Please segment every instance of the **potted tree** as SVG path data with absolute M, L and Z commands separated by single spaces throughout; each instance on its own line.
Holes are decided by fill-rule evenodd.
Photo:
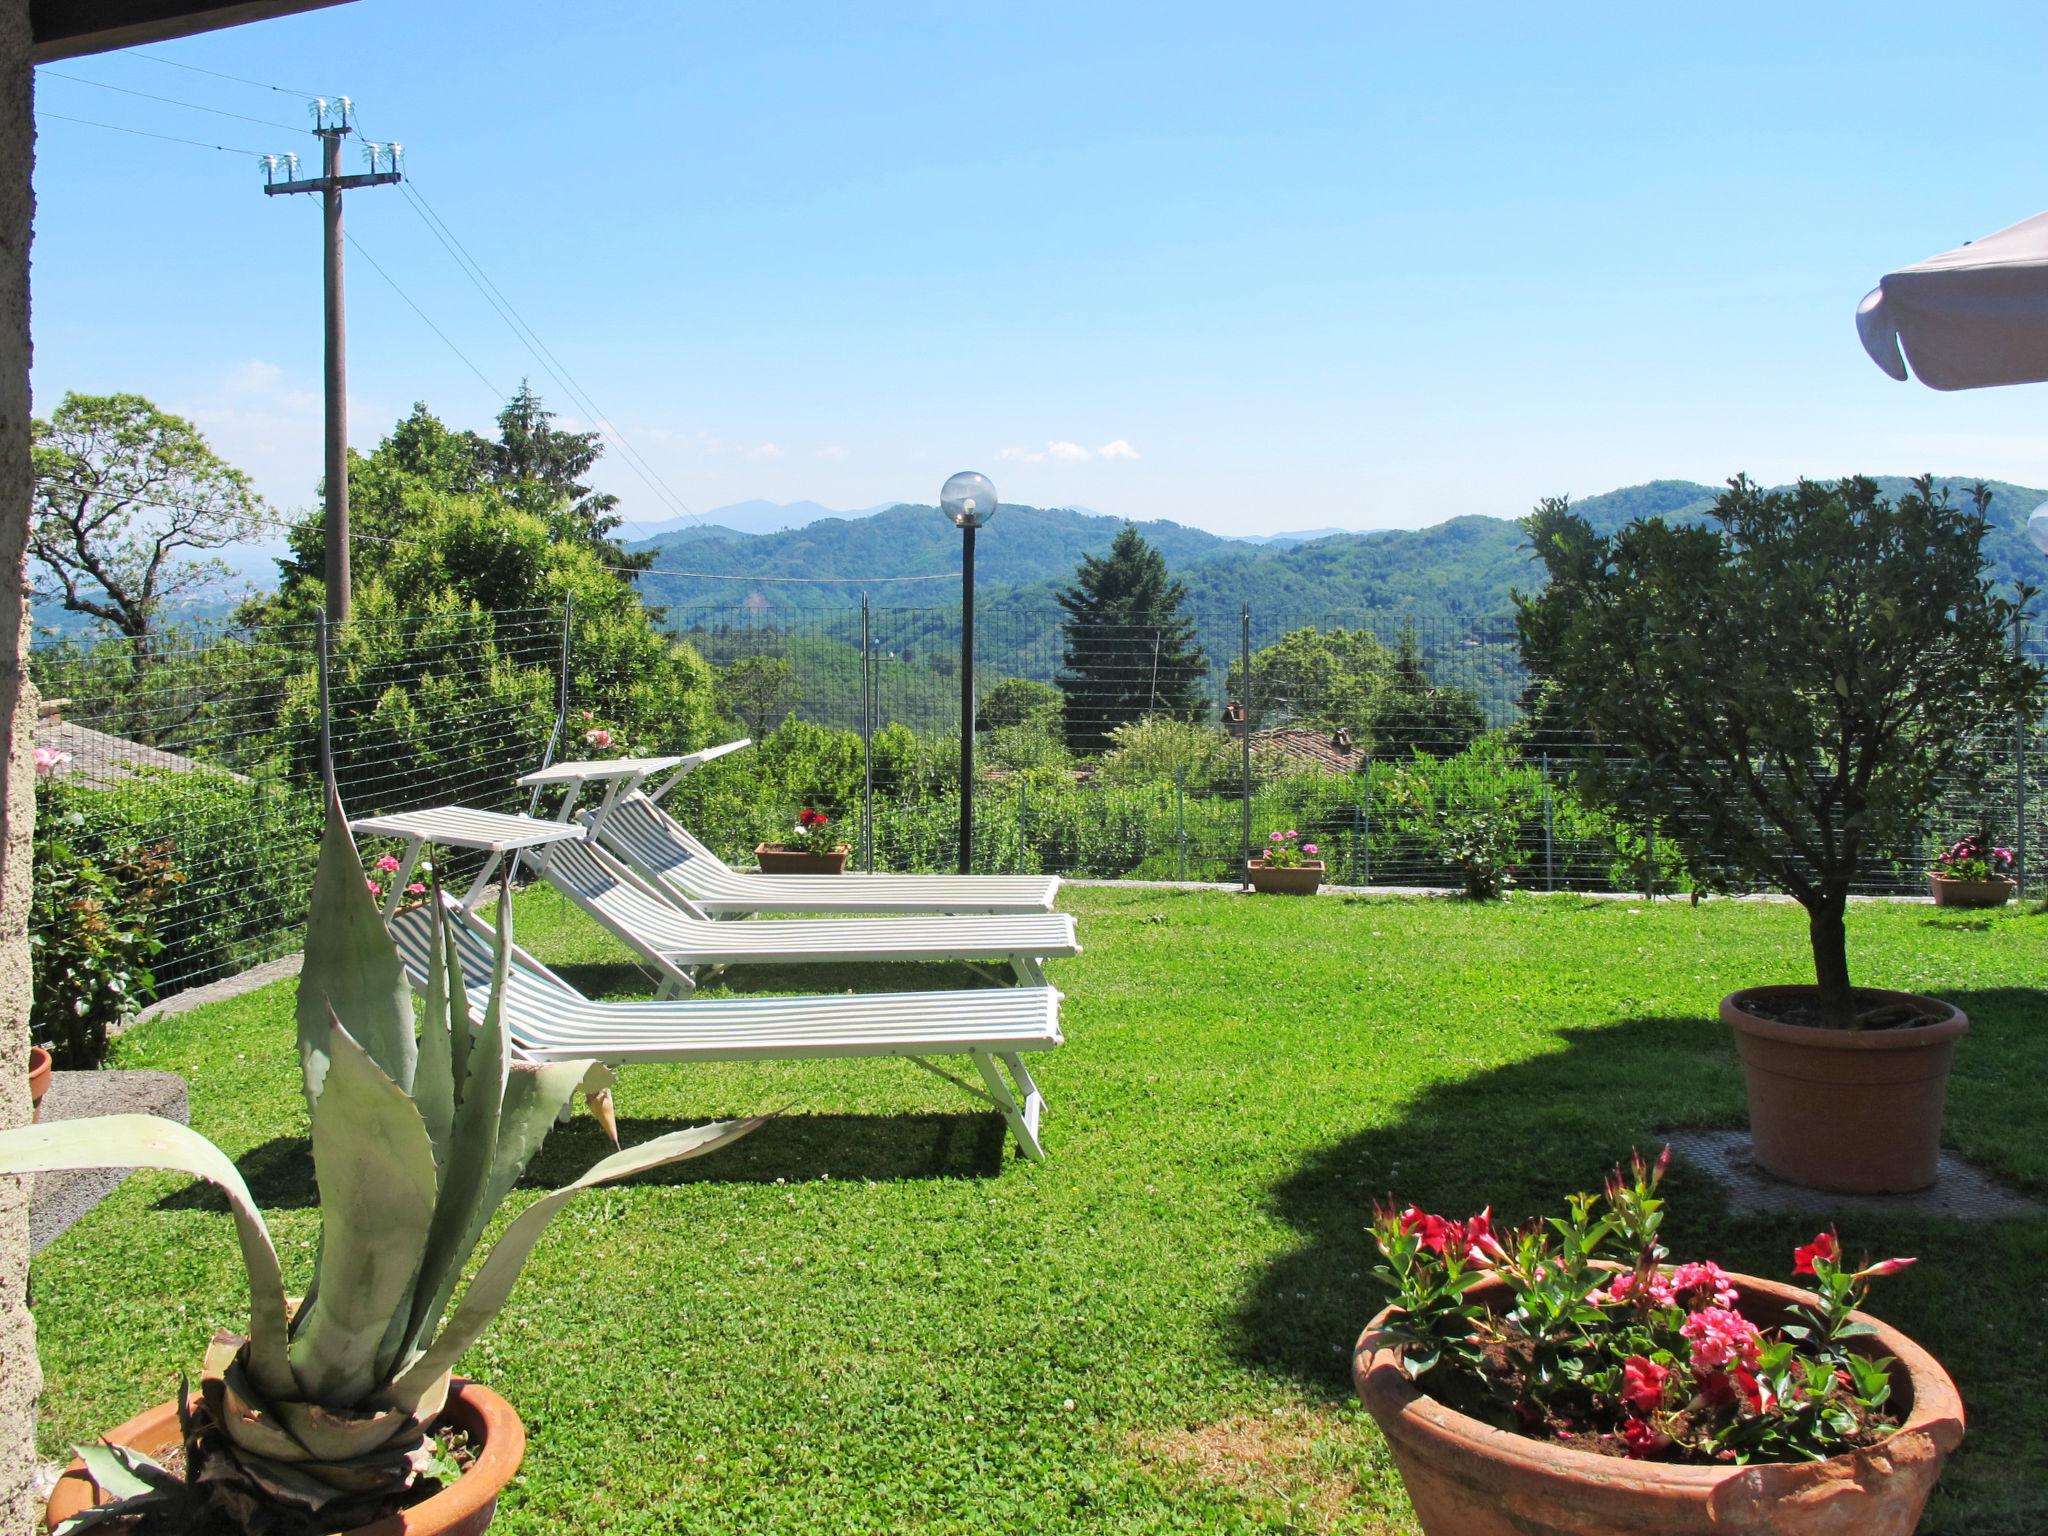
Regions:
M 1937 856 L 1929 876 L 1931 894 L 1936 905 L 1978 908 L 2005 906 L 2018 887 L 2011 875 L 2016 863 L 2010 850 L 1993 844 L 1986 833 L 1966 835 Z
M 1320 852 L 1317 844 L 1300 842 L 1300 832 L 1291 830 L 1270 832 L 1261 858 L 1247 861 L 1248 877 L 1255 891 L 1264 894 L 1313 894 L 1319 889 L 1327 865 L 1315 856 Z
M 1794 1251 L 1791 1269 L 1811 1290 L 1728 1272 L 1712 1262 L 1673 1263 L 1658 1238 L 1667 1155 L 1651 1168 L 1640 1159 L 1608 1180 L 1604 1199 L 1579 1194 L 1558 1220 L 1497 1231 L 1489 1210 L 1456 1222 L 1412 1208 L 1376 1211 L 1377 1276 L 1393 1297 L 1362 1334 L 1352 1361 L 1357 1393 L 1385 1434 L 1426 1536 L 1910 1536 L 1965 1422 L 1952 1379 L 1923 1348 L 1860 1310 L 1872 1282 L 1910 1265 L 1909 1258 L 1850 1263 L 1832 1229 Z
M 1968 1020 L 1946 1002 L 1852 985 L 1844 925 L 1850 891 L 1874 853 L 1911 843 L 1943 787 L 1982 776 L 1972 739 L 2038 707 L 2044 675 L 2011 644 L 2018 604 L 1992 593 L 1983 552 L 1989 494 L 1981 485 L 1961 508 L 1924 478 L 1893 500 L 1865 477 L 1766 492 L 1739 476 L 1700 525 L 1642 519 L 1602 536 L 1560 500 L 1546 501 L 1524 524 L 1549 582 L 1538 596 L 1516 595 L 1522 655 L 1543 690 L 1543 714 L 1599 747 L 1577 753 L 1572 768 L 1580 793 L 1679 849 L 1697 882 L 1774 886 L 1806 909 L 1815 982 L 1744 988 L 1721 1002 L 1744 1061 L 1755 1155 L 1768 1170 L 1794 1182 L 1841 1192 L 1908 1191 L 1934 1181 L 1949 1060 Z
M 850 851 L 848 844 L 839 841 L 830 816 L 813 808 L 805 808 L 799 812 L 794 828 L 794 843 L 760 843 L 755 850 L 761 872 L 773 874 L 842 874 Z
M 512 1407 L 480 1385 L 453 1377 L 450 1369 L 502 1307 L 524 1261 L 552 1217 L 582 1190 L 720 1147 L 759 1122 L 723 1123 L 676 1132 L 606 1157 L 577 1180 L 529 1205 L 500 1234 L 465 1287 L 460 1283 L 491 1219 L 554 1123 L 580 1092 L 610 1130 L 609 1071 L 595 1062 L 515 1063 L 499 1009 L 507 974 L 510 904 L 500 901 L 497 969 L 489 1003 L 474 1026 L 440 902 L 432 903 L 433 965 L 420 1023 L 394 946 L 384 930 L 339 806 L 331 803 L 311 905 L 298 1005 L 298 1040 L 323 1222 L 315 1270 L 302 1302 L 289 1302 L 279 1256 L 247 1186 L 230 1158 L 183 1124 L 149 1115 L 117 1115 L 0 1131 L 0 1173 L 17 1175 L 80 1167 L 160 1168 L 208 1179 L 224 1191 L 238 1228 L 251 1302 L 247 1334 L 218 1333 L 205 1352 L 197 1390 L 142 1414 L 80 1452 L 48 1501 L 49 1525 L 79 1531 L 108 1518 L 164 1512 L 190 1529 L 242 1533 L 306 1530 L 469 1536 L 484 1529 L 523 1455 L 524 1431 Z M 449 1455 L 449 1433 L 466 1438 L 466 1468 Z M 182 1449 L 182 1476 L 154 1459 Z

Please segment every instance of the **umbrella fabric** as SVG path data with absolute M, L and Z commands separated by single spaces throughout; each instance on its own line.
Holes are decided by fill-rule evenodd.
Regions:
M 1907 380 L 1907 360 L 1921 382 L 1940 391 L 2048 381 L 2048 213 L 2042 213 L 1979 240 L 1886 275 L 1857 309 L 1857 326 L 1865 348 L 1878 366 L 1897 380 Z

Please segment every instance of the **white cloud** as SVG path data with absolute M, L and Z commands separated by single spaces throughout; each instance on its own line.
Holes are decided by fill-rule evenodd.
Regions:
M 1052 461 L 1065 463 L 1086 462 L 1093 458 L 1092 452 L 1082 445 L 1067 441 L 1052 441 L 1047 444 L 1046 454 Z
M 1051 463 L 1072 464 L 1092 462 L 1097 459 L 1110 460 L 1136 460 L 1140 455 L 1126 439 L 1116 439 L 1093 451 L 1082 444 L 1065 440 L 1049 440 L 1041 448 L 1007 447 L 998 451 L 995 458 L 1000 462 L 1035 464 Z
M 1103 445 L 1097 452 L 1103 460 L 1136 460 L 1140 458 L 1140 454 L 1128 440 L 1119 438 Z
M 745 450 L 746 456 L 755 462 L 767 462 L 780 458 L 783 451 L 775 442 L 767 441 Z
M 844 445 L 834 444 L 821 447 L 815 450 L 815 457 L 821 460 L 832 462 L 844 461 L 849 456 L 849 449 Z

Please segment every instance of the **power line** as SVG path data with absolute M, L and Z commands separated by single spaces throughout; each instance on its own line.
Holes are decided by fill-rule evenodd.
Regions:
M 308 99 L 328 93 L 296 90 L 267 82 L 259 81 L 172 59 L 156 53 L 138 49 L 130 51 L 132 55 L 166 67 L 172 67 L 286 95 Z
M 345 233 L 348 241 L 448 348 L 459 359 L 466 365 L 492 395 L 494 399 L 503 400 L 505 396 L 469 357 L 450 338 L 362 244 L 353 233 Z
M 296 125 L 284 125 L 275 121 L 150 93 L 45 68 L 44 75 L 107 91 L 141 98 L 147 100 L 291 132 L 306 131 Z
M 83 118 L 47 110 L 39 107 L 36 111 L 37 117 L 62 121 L 197 147 L 260 158 L 264 151 L 228 146 Z

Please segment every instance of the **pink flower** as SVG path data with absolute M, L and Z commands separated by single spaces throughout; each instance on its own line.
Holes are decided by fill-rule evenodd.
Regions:
M 1269 834 L 1269 840 L 1277 843 L 1285 840 L 1285 835 L 1277 830 Z
M 379 857 L 375 862 L 375 869 L 387 873 L 396 873 L 400 868 L 400 862 L 396 857 L 387 854 Z
M 1734 1308 L 1739 1296 L 1725 1271 L 1712 1262 L 1695 1262 L 1678 1266 L 1669 1277 L 1670 1288 L 1682 1303 L 1690 1307 L 1709 1303 L 1720 1308 Z
M 1692 1343 L 1692 1363 L 1697 1371 L 1718 1371 L 1737 1361 L 1746 1368 L 1755 1368 L 1762 1341 L 1755 1325 L 1731 1309 L 1708 1307 L 1694 1313 L 1681 1327 L 1681 1334 Z
M 372 896 L 380 896 L 384 893 L 382 887 L 373 879 L 365 878 L 365 884 L 368 891 Z
M 1624 1363 L 1620 1396 L 1634 1414 L 1647 1417 L 1661 1405 L 1664 1390 L 1671 1373 L 1668 1368 L 1657 1365 L 1645 1356 L 1630 1356 Z
M 1631 1272 L 1616 1276 L 1604 1293 L 1597 1290 L 1588 1294 L 1588 1301 L 1596 1305 L 1628 1302 L 1635 1296 L 1636 1276 Z M 1650 1307 L 1665 1309 L 1676 1306 L 1677 1300 L 1669 1281 L 1661 1272 L 1653 1272 L 1647 1281 L 1646 1293 Z
M 34 750 L 34 771 L 39 778 L 47 778 L 53 776 L 71 761 L 71 754 L 44 746 L 37 746 Z
M 609 730 L 602 728 L 595 728 L 585 732 L 585 739 L 589 744 L 601 748 L 609 747 L 612 743 L 613 737 Z
M 1630 1418 L 1622 1425 L 1621 1436 L 1625 1443 L 1627 1456 L 1631 1459 L 1643 1459 L 1667 1448 L 1671 1441 L 1642 1418 Z
M 1285 834 L 1286 838 L 1291 840 L 1299 837 L 1300 834 L 1295 829 L 1289 829 Z
M 426 892 L 426 886 L 422 883 L 416 881 L 404 887 L 406 894 L 414 896 L 423 896 Z
M 1858 1272 L 1856 1278 L 1872 1278 L 1888 1276 L 1899 1272 L 1917 1262 L 1916 1258 L 1891 1258 L 1871 1265 Z
M 1301 850 L 1304 854 L 1313 856 L 1319 853 L 1319 847 L 1315 844 L 1303 844 Z

